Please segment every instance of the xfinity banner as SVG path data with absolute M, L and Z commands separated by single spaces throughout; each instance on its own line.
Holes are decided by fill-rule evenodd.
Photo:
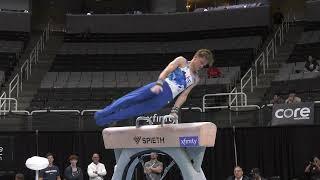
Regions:
M 288 104 L 275 104 L 273 105 L 272 120 L 272 125 L 283 125 L 288 124 L 286 125 L 303 124 L 313 124 L 314 122 L 314 103 L 312 102 L 300 102 L 302 103 Z
M 145 116 L 150 118 L 154 125 L 155 124 L 161 124 L 162 120 L 163 120 L 164 116 L 170 114 L 171 110 L 171 108 L 164 108 L 157 112 L 148 114 L 149 115 L 145 115 Z M 165 124 L 166 123 L 173 123 L 172 120 L 166 120 Z

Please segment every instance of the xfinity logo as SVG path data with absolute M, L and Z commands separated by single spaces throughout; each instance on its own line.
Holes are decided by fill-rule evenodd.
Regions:
M 145 116 L 149 118 L 150 118 L 153 123 L 161 123 L 164 117 L 164 116 L 156 114 L 151 115 L 153 116 Z M 166 119 L 165 123 L 173 123 L 173 121 L 169 118 L 170 119 Z
M 198 136 L 188 136 L 184 137 L 179 137 L 180 146 L 183 147 L 198 147 L 199 145 L 199 140 Z
M 165 138 L 163 137 L 146 137 L 136 136 L 132 138 L 134 139 L 132 140 L 134 140 L 136 144 L 141 144 L 139 143 L 146 144 L 164 144 L 165 142 Z
M 0 147 L 0 161 L 1 161 L 4 159 L 2 158 L 4 149 L 1 145 Z
M 279 109 L 275 111 L 275 116 L 280 119 L 283 118 L 292 118 L 292 116 L 294 120 L 306 120 L 310 119 L 310 108 L 306 107 L 302 107 L 304 108 L 300 108 L 290 109 L 291 108 L 285 109 Z

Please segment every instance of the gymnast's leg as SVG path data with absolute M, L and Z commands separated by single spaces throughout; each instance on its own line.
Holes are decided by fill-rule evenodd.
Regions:
M 95 119 L 99 119 L 103 117 L 111 114 L 134 104 L 144 101 L 153 97 L 154 96 L 158 95 L 156 94 L 151 92 L 150 89 L 152 87 L 156 84 L 154 83 L 150 83 L 129 93 L 113 102 L 111 105 L 107 106 L 103 109 L 95 113 Z
M 115 112 L 104 116 L 99 116 L 99 118 L 96 118 L 96 124 L 100 126 L 111 123 L 117 121 L 124 120 L 132 117 L 141 115 L 157 111 L 169 104 L 172 99 L 172 94 L 170 89 L 168 85 L 164 83 L 163 90 L 161 93 L 157 94 L 146 100 L 138 102 L 139 103 L 133 104 L 131 102 L 130 106 L 126 106 L 126 108 L 122 108 Z

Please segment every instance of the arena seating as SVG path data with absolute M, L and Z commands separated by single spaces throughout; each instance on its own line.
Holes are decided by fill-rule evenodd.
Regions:
M 29 34 L 28 32 L 14 31 L 0 31 L 0 40 L 13 41 L 18 41 L 27 42 L 29 39 Z
M 305 21 L 305 26 L 304 31 L 309 31 L 320 30 L 320 22 L 314 21 L 307 21 L 306 23 Z
M 24 46 L 24 42 L 20 41 L 6 41 L 0 40 L 0 70 L 5 72 L 5 76 L 7 77 L 13 69 L 15 66 L 18 60 L 20 55 L 23 51 Z
M 156 80 L 160 72 L 158 71 L 107 71 L 105 72 L 48 72 L 44 79 L 42 80 L 40 89 L 32 101 L 31 106 L 32 109 L 52 108 L 57 109 L 67 108 L 78 109 L 99 108 L 134 89 Z M 202 97 L 207 92 L 211 93 L 224 92 L 230 89 L 231 85 L 237 80 L 239 79 L 240 71 L 240 67 L 222 67 L 221 70 L 223 77 L 219 78 L 208 79 L 206 75 L 206 69 L 200 75 L 202 79 L 198 87 L 192 91 L 191 96 L 192 101 L 187 102 L 188 105 L 196 106 L 200 106 Z
M 178 56 L 182 56 L 190 60 L 195 52 L 185 52 L 183 53 L 153 54 L 125 54 L 107 55 L 103 54 L 89 55 L 84 54 L 80 55 L 76 54 L 68 55 L 57 55 L 52 67 L 50 71 L 74 71 L 78 72 L 89 71 L 115 71 L 113 70 L 122 71 L 142 71 L 149 70 L 158 71 L 162 69 L 171 61 Z M 216 66 L 241 66 L 242 72 L 246 69 L 254 57 L 254 54 L 251 49 L 243 49 L 239 50 L 231 50 L 215 51 Z
M 83 33 L 70 33 L 65 35 L 64 40 L 66 42 L 158 42 L 181 41 L 185 41 L 206 39 L 221 38 L 233 37 L 252 36 L 260 36 L 265 38 L 268 33 L 268 28 L 263 26 L 258 27 L 249 27 L 226 29 L 221 29 L 201 31 L 176 32 L 166 33 L 123 33 L 119 34 L 97 33 L 89 33 L 91 32 Z
M 320 30 L 316 31 L 312 31 L 304 32 L 300 40 L 296 45 L 293 52 L 290 56 L 287 62 L 297 62 L 306 61 L 308 55 L 315 56 L 316 58 L 320 57 Z
M 27 43 L 29 39 L 29 34 L 28 32 L 14 31 L 0 31 L 0 71 L 4 71 L 5 77 L 8 77 L 13 69 L 15 67 L 20 56 L 23 52 Z M 0 78 L 2 78 L 1 74 Z M 0 79 L 0 83 L 2 82 Z
M 216 62 L 215 65 L 219 67 L 223 74 L 222 78 L 207 79 L 205 70 L 199 75 L 203 78 L 199 85 L 194 89 L 185 105 L 188 106 L 201 106 L 202 100 L 202 96 L 207 93 L 216 93 L 229 91 L 239 79 L 241 74 L 245 72 L 252 62 L 255 54 L 268 32 L 267 27 L 248 27 L 244 28 L 224 29 L 193 32 L 162 33 L 102 34 L 87 33 L 77 34 L 65 34 L 64 43 L 58 52 L 50 70 L 41 82 L 41 86 L 32 101 L 30 108 L 35 109 L 51 108 L 52 109 L 95 109 L 100 108 L 110 103 L 115 99 L 138 87 L 156 80 L 161 70 L 171 61 L 178 56 L 183 56 L 190 60 L 196 50 L 202 48 L 207 48 L 214 50 Z
M 298 96 L 302 98 L 302 101 L 311 101 L 320 100 L 319 96 L 320 92 L 320 83 L 316 83 L 320 81 L 320 73 L 314 72 L 304 72 L 305 61 L 309 55 L 314 56 L 319 62 L 320 42 L 320 30 L 316 31 L 305 31 L 302 35 L 298 43 L 296 44 L 294 49 L 287 61 L 287 64 L 285 64 L 280 68 L 279 73 L 272 82 L 268 97 L 266 97 L 270 99 L 275 93 L 282 95 L 286 98 L 290 92 L 295 92 Z

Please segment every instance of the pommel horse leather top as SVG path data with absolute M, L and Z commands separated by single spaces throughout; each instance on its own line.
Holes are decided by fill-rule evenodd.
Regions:
M 105 147 L 106 149 L 139 148 L 171 147 L 213 147 L 215 143 L 216 133 L 217 130 L 216 125 L 210 122 L 198 122 L 196 123 L 167 124 L 166 123 L 163 127 L 159 125 L 147 125 L 137 128 L 134 126 L 105 128 L 103 131 L 103 136 Z

